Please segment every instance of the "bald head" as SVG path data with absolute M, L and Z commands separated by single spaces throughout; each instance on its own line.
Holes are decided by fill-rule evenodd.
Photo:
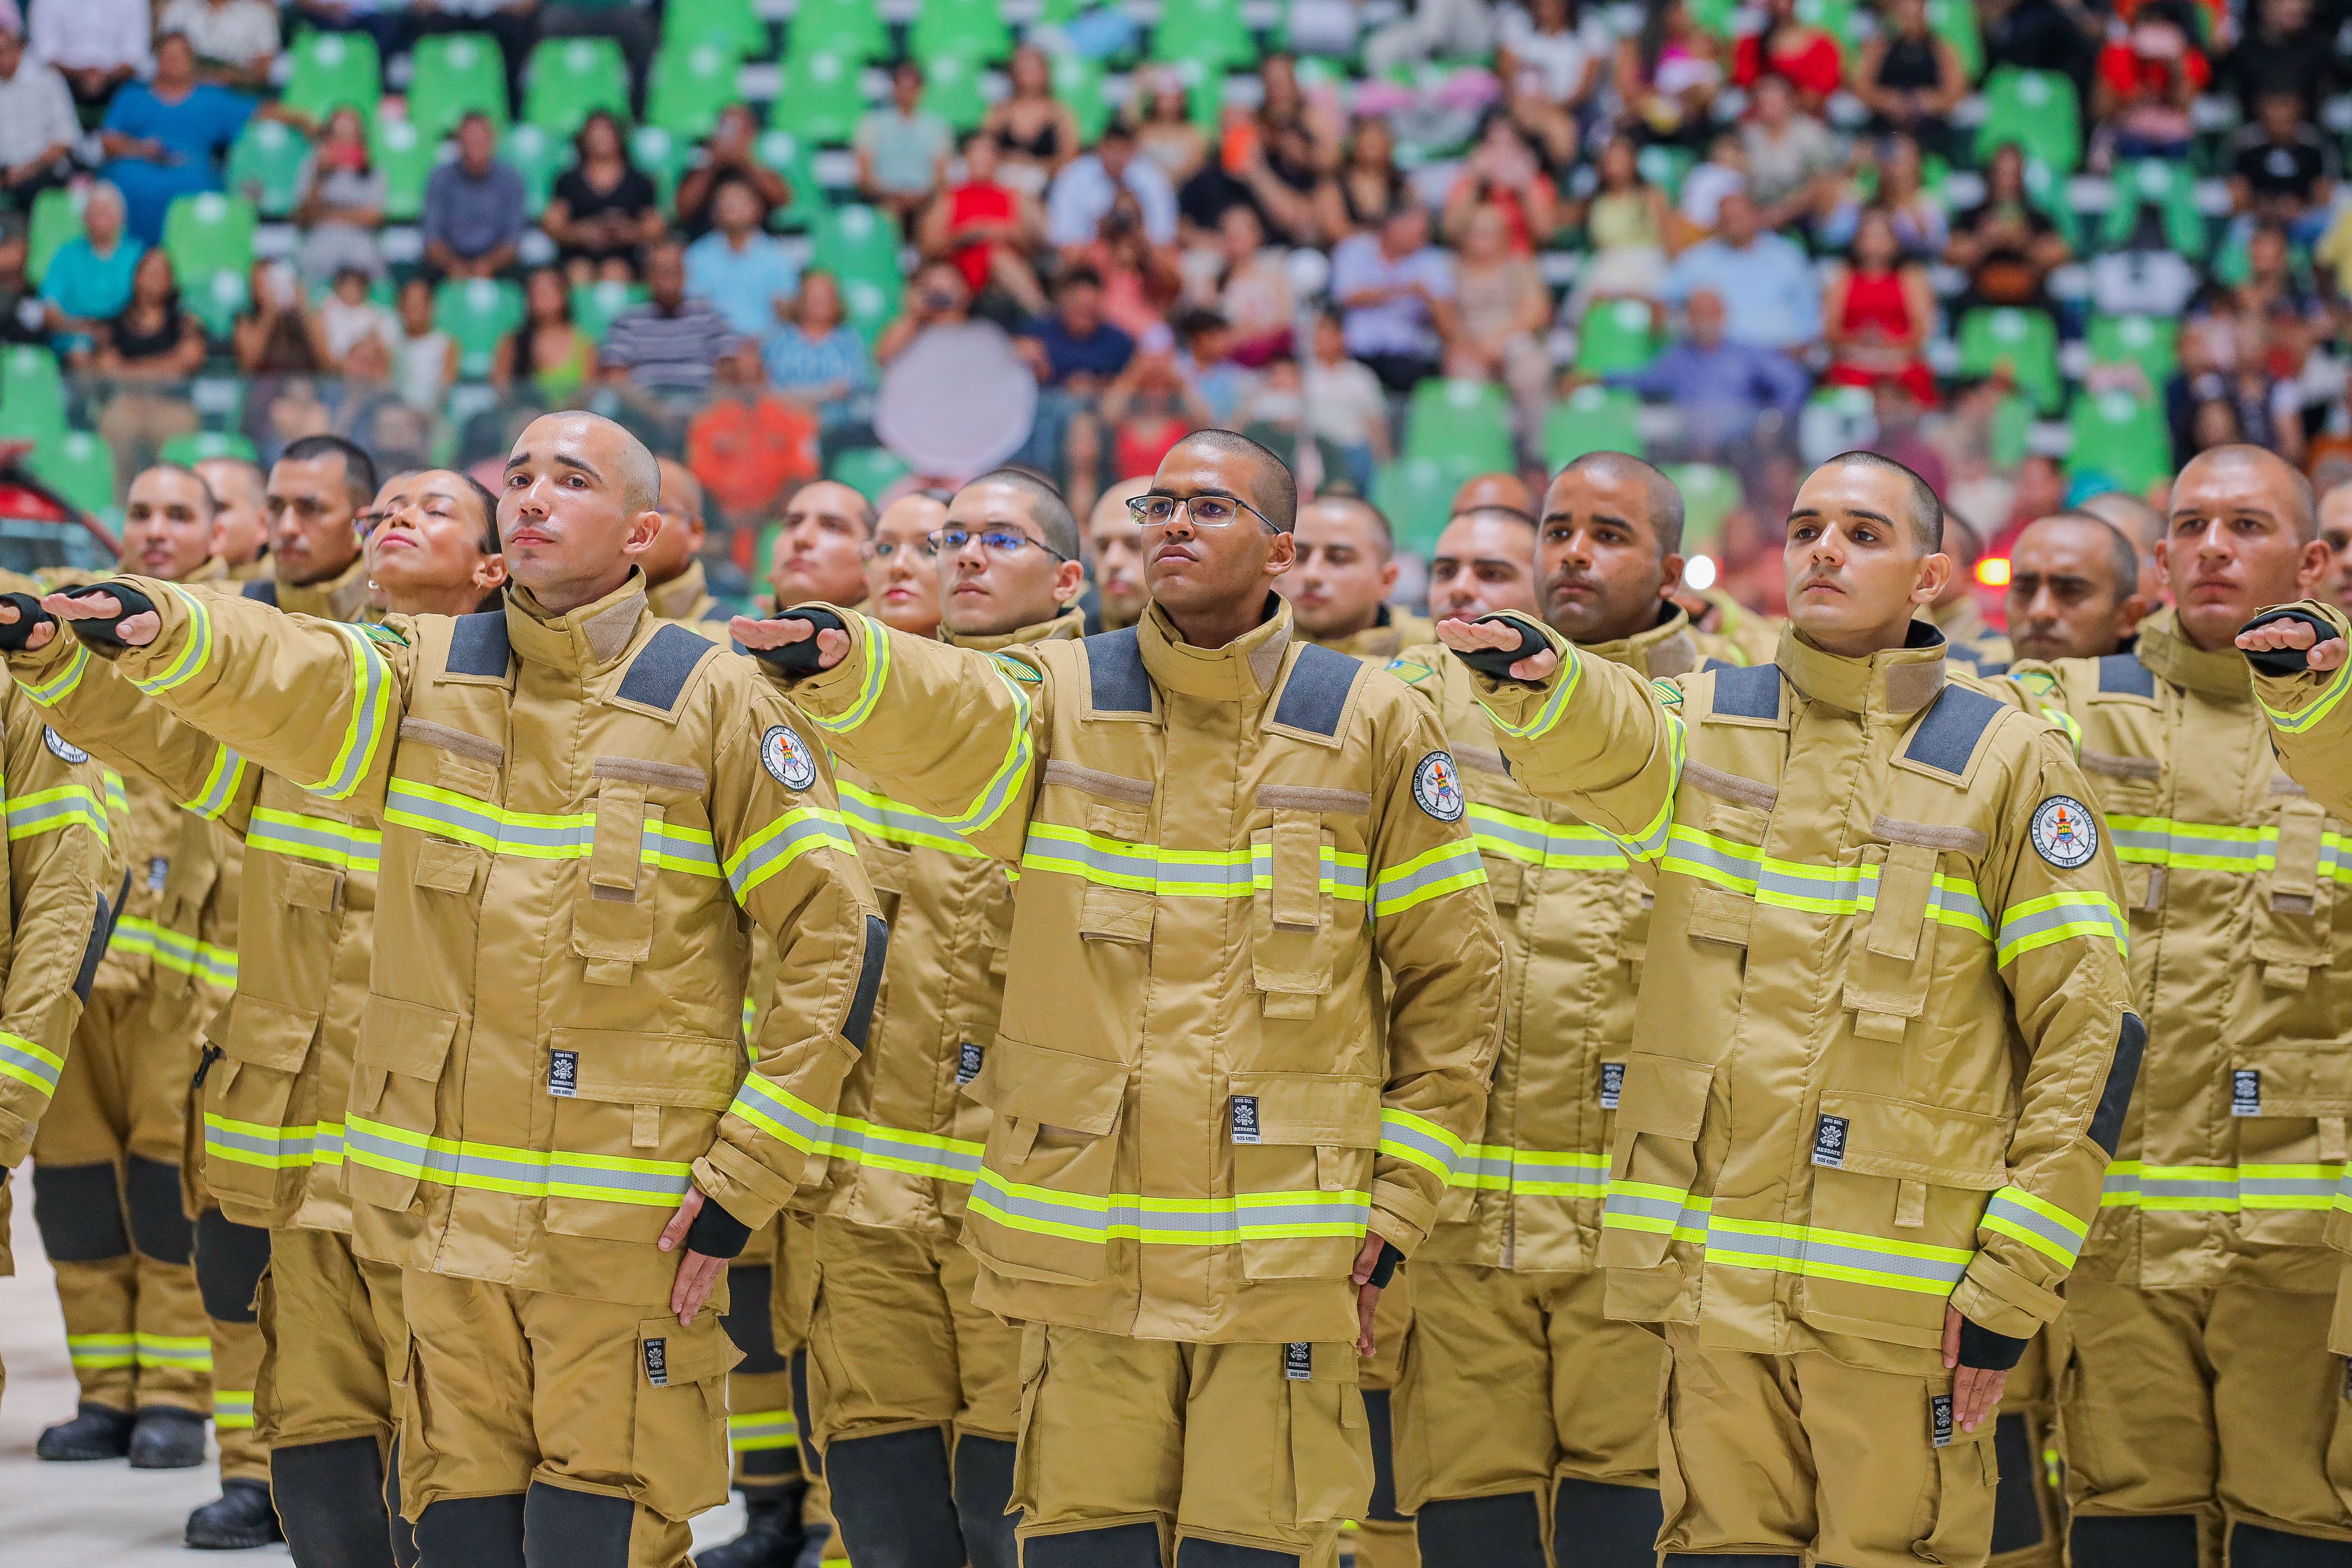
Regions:
M 1475 476 L 1461 486 L 1453 499 L 1449 511 L 1456 517 L 1485 507 L 1498 507 L 1533 517 L 1537 508 L 1537 498 L 1523 479 L 1514 473 L 1496 472 Z
M 2161 603 L 2165 595 L 2165 581 L 2156 558 L 2157 545 L 2166 532 L 2166 521 L 2161 512 L 2137 495 L 2119 490 L 2106 492 L 2085 500 L 2076 510 L 2107 522 L 2131 542 L 2138 557 L 2138 591 L 2152 607 Z
M 2330 557 L 2319 538 L 2312 488 L 2302 473 L 2267 450 L 2241 444 L 2212 448 L 2188 462 L 2174 481 L 2165 537 L 2157 548 L 2170 585 L 2179 626 L 2191 645 L 2206 652 L 2226 649 L 2244 622 L 2265 607 L 2306 596 L 2315 590 Z
M 1561 476 L 1572 473 L 1587 475 L 1607 483 L 1634 483 L 1642 487 L 1648 500 L 1648 521 L 1661 558 L 1681 554 L 1685 517 L 1684 499 L 1677 486 L 1662 469 L 1637 457 L 1616 451 L 1599 451 L 1576 458 L 1563 468 Z
M 2011 573 L 2005 600 L 2010 637 L 2019 658 L 2045 660 L 2104 656 L 2116 651 L 2148 607 L 2138 588 L 2140 559 L 2132 542 L 2108 522 L 2087 512 L 2069 510 L 2039 520 L 2023 530 L 2011 547 Z
M 1909 535 L 1917 555 L 1945 552 L 1945 531 L 1950 521 L 1932 486 L 1919 474 L 1900 462 L 1874 452 L 1856 449 L 1832 458 L 1822 467 L 1862 466 L 1900 479 Z M 1953 577 L 1965 577 L 1966 572 L 1955 569 Z M 1971 529 L 1967 537 L 1976 538 Z
M 2190 483 L 2192 472 L 2210 467 L 2235 477 L 2230 482 L 2274 488 L 2282 503 L 2283 520 L 2292 527 L 2299 542 L 2308 542 L 2317 538 L 2317 501 L 2312 484 L 2302 471 L 2269 449 L 2244 443 L 2212 447 L 2192 458 L 2175 480 L 2174 508 L 2179 512 L 2180 488 Z
M 547 610 L 562 616 L 618 590 L 657 538 L 663 524 L 656 507 L 660 480 L 655 457 L 635 435 L 613 420 L 589 413 L 565 412 L 538 417 L 522 432 L 507 463 L 499 504 L 499 531 L 511 576 Z
M 1003 484 L 1021 497 L 1044 542 L 1066 561 L 1078 562 L 1082 555 L 1082 545 L 1075 516 L 1059 490 L 1033 471 L 1024 468 L 1007 467 L 992 471 L 973 482 Z

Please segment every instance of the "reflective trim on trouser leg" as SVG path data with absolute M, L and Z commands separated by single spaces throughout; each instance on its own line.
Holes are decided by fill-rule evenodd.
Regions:
M 71 1165 L 36 1165 L 33 1176 L 35 1218 L 47 1256 L 55 1262 L 100 1262 L 128 1255 L 131 1248 L 124 1225 L 116 1167 L 110 1163 Z
M 1652 1568 L 1664 1518 L 1659 1491 L 1652 1487 L 1616 1485 L 1568 1477 L 1558 1483 L 1554 1502 L 1554 1552 L 1562 1568 Z
M 1179 1541 L 1175 1568 L 1297 1568 L 1302 1560 L 1296 1552 L 1190 1537 Z
M 803 1468 L 811 1479 L 821 1480 L 827 1477 L 823 1450 L 814 1440 L 816 1426 L 810 1405 L 807 1370 L 807 1352 L 804 1348 L 792 1352 L 789 1360 L 793 1402 L 799 1430 L 803 1438 Z
M 421 1561 L 430 1568 L 443 1563 L 470 1568 L 524 1568 L 525 1492 L 441 1500 L 425 1506 L 415 1523 L 415 1539 Z
M 395 1435 L 386 1460 L 383 1496 L 390 1531 L 392 1557 L 396 1568 L 419 1568 L 420 1554 L 415 1537 L 415 1527 L 402 1516 L 399 1440 Z
M 2231 1527 L 2226 1560 L 2231 1568 L 2352 1568 L 2352 1542 L 2293 1533 L 2239 1521 Z
M 1021 1568 L 1160 1568 L 1159 1527 L 1150 1521 L 1138 1521 L 1095 1529 L 1031 1536 L 1021 1542 Z
M 831 1506 L 842 1545 L 859 1568 L 964 1568 L 965 1549 L 958 1520 L 944 1438 L 940 1427 L 833 1441 L 825 1458 Z
M 1404 1517 L 1398 1511 L 1392 1443 L 1391 1391 L 1386 1389 L 1363 1389 L 1361 1394 L 1368 1420 L 1368 1434 L 1374 1472 L 1372 1490 L 1366 1517 L 1384 1521 L 1400 1521 Z
M 1426 1500 L 1415 1515 L 1417 1540 L 1424 1568 L 1546 1568 L 1540 1510 L 1535 1494 L 1517 1492 L 1494 1496 Z
M 278 1447 L 270 1453 L 270 1486 L 290 1552 L 302 1568 L 383 1568 L 394 1562 L 384 1500 L 384 1468 L 375 1436 L 362 1436 L 329 1442 Z
M 730 1307 L 721 1321 L 731 1341 L 745 1357 L 732 1371 L 736 1375 L 757 1375 L 788 1371 L 788 1361 L 776 1348 L 771 1314 L 773 1268 L 765 1264 L 731 1267 L 728 1273 Z
M 2000 1474 L 1995 1501 L 1990 1552 L 1994 1555 L 2037 1547 L 2044 1540 L 2044 1523 L 2041 1506 L 2042 1471 L 2025 1415 L 2005 1413 L 1998 1416 L 1993 1438 Z
M 1017 1518 L 1006 1512 L 1013 1485 L 1016 1446 L 1010 1440 L 966 1435 L 957 1440 L 953 1459 L 953 1497 L 970 1568 L 1018 1568 Z
M 2118 1516 L 2076 1514 L 2071 1522 L 2068 1560 L 2074 1568 L 2197 1568 L 2199 1562 L 2197 1518 L 2194 1514 Z
M 174 1164 L 132 1154 L 127 1157 L 126 1189 L 132 1242 L 140 1255 L 171 1265 L 187 1265 L 192 1261 L 194 1229 L 183 1207 L 180 1169 Z
M 536 1481 L 528 1489 L 523 1542 L 525 1568 L 628 1568 L 636 1505 L 627 1498 L 583 1491 Z M 438 1568 L 431 1546 L 425 1549 L 426 1568 Z
M 245 1226 L 230 1220 L 219 1210 L 211 1208 L 199 1216 L 194 1228 L 195 1277 L 207 1316 L 221 1322 L 249 1323 L 256 1321 L 255 1295 L 269 1257 L 269 1233 L 266 1228 Z

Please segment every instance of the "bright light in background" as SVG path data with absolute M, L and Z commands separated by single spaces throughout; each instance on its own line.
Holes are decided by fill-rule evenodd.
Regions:
M 1975 567 L 1975 578 L 1979 584 L 1988 587 L 2000 588 L 2007 586 L 2011 580 L 2011 569 L 2010 559 L 2003 557 L 1987 556 L 1979 559 Z
M 1708 555 L 1697 554 L 1686 559 L 1683 585 L 1694 591 L 1704 591 L 1712 586 L 1717 579 L 1717 566 Z

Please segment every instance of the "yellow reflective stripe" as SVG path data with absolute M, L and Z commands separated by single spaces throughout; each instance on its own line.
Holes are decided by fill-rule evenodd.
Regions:
M 345 1127 L 340 1122 L 322 1121 L 308 1125 L 276 1125 L 238 1121 L 205 1110 L 204 1143 L 207 1157 L 264 1169 L 299 1169 L 317 1165 L 339 1166 L 341 1163 Z
M 350 1163 L 446 1186 L 499 1192 L 520 1196 L 583 1198 L 643 1206 L 676 1207 L 690 1182 L 690 1163 L 555 1151 L 541 1151 L 428 1136 L 352 1115 L 346 1126 L 346 1158 Z
M 247 848 L 309 860 L 339 869 L 373 874 L 380 870 L 382 833 L 338 820 L 257 805 L 247 839 Z
M 1438 1124 L 1410 1110 L 1396 1107 L 1382 1107 L 1382 1131 L 1377 1152 L 1408 1161 L 1446 1179 L 1465 1151 L 1463 1141 Z
M 5 799 L 6 838 L 13 841 L 79 825 L 88 828 L 103 842 L 110 841 L 103 806 L 96 793 L 85 784 L 70 784 Z
M 1609 870 L 1624 868 L 1628 863 L 1614 837 L 1599 828 L 1580 824 L 1555 824 L 1473 801 L 1467 810 L 1475 840 L 1482 851 L 1540 868 Z
M 205 782 L 194 799 L 180 803 L 184 808 L 209 819 L 217 820 L 234 800 L 248 766 L 244 759 L 226 746 L 216 744 L 214 758 Z
M 118 920 L 108 951 L 135 957 L 147 957 L 161 967 L 227 989 L 236 987 L 238 967 L 236 952 L 171 930 L 149 919 L 126 915 Z
M 855 846 L 841 813 L 815 805 L 790 809 L 744 839 L 725 862 L 725 874 L 739 901 L 811 850 L 829 847 L 855 856 Z
M 173 584 L 162 584 L 168 595 L 176 596 L 184 607 L 187 619 L 184 645 L 162 674 L 142 679 L 133 679 L 131 684 L 143 693 L 152 696 L 173 689 L 199 674 L 209 661 L 214 637 L 209 613 L 199 597 Z
M 1374 910 L 1376 918 L 1398 914 L 1448 893 L 1484 885 L 1488 881 L 1475 840 L 1465 838 L 1439 845 L 1399 865 L 1381 868 L 1376 876 Z
M 1075 1194 L 1009 1181 L 983 1168 L 970 1200 L 970 1212 L 1011 1228 L 1086 1243 L 1129 1240 L 1152 1245 L 1216 1247 L 1255 1239 L 1360 1237 L 1368 1227 L 1370 1211 L 1370 1193 L 1359 1190 L 1270 1192 L 1207 1198 L 1165 1198 L 1131 1194 Z
M 53 1094 L 65 1063 L 62 1056 L 19 1035 L 0 1030 L 0 1076 L 26 1084 L 45 1099 Z
M 2060 1207 L 2013 1184 L 1995 1192 L 1979 1227 L 2019 1240 L 2068 1268 L 2073 1267 L 2088 1235 L 2088 1225 Z
M 229 1390 L 215 1386 L 212 1391 L 214 1426 L 217 1431 L 251 1430 L 254 1426 L 254 1392 L 250 1390 Z
M 2135 1207 L 2152 1212 L 2324 1211 L 2347 1205 L 2338 1188 L 2348 1168 L 2343 1163 L 2161 1166 L 2131 1161 L 2110 1163 L 2102 1184 L 2102 1207 Z
M 735 1452 L 740 1453 L 796 1448 L 799 1445 L 798 1429 L 793 1411 L 785 1409 L 730 1414 L 729 1422 L 730 1447 Z
M 870 716 L 887 681 L 890 658 L 890 637 L 887 628 L 856 611 L 844 612 L 845 619 L 858 625 L 865 662 L 864 673 L 857 696 L 840 716 L 828 718 L 803 709 L 810 722 L 833 734 L 847 733 L 862 725 Z
M 213 1364 L 208 1335 L 173 1336 L 152 1335 L 142 1332 L 134 1335 L 134 1352 L 136 1363 L 141 1367 L 175 1366 L 209 1372 Z
M 1853 916 L 1874 911 L 1880 868 L 1873 863 L 1837 868 L 1814 866 L 1766 856 L 1761 849 L 1679 824 L 1674 826 L 1661 868 L 1741 893 L 1761 905 L 1831 915 Z M 1991 939 L 1991 930 L 1976 885 L 1963 878 L 1936 874 L 1927 914 L 1936 921 Z
M 2004 910 L 1996 942 L 1996 963 L 2004 967 L 2025 953 L 2077 937 L 2111 940 L 2119 954 L 2126 952 L 2127 929 L 2125 916 L 2113 900 L 2102 893 L 2072 889 L 2026 900 Z
M 127 788 L 121 773 L 110 767 L 102 767 L 107 792 L 106 800 L 110 814 L 128 812 L 129 807 Z
M 2261 683 L 2255 683 L 2257 700 L 2275 729 L 2289 734 L 2300 734 L 2317 725 L 2342 702 L 2347 691 L 2352 691 L 2352 660 L 2339 666 L 2311 704 L 2297 710 L 2276 709 L 2261 697 Z
M 19 681 L 19 685 L 30 700 L 44 708 L 53 707 L 76 689 L 89 664 L 89 657 L 86 648 L 78 638 L 70 638 L 71 649 L 64 664 L 56 673 L 38 682 Z
M 971 805 L 949 823 L 959 833 L 969 834 L 983 830 L 998 819 L 1024 785 L 1034 762 L 1034 746 L 1030 733 L 1032 704 L 1021 683 L 1003 665 L 992 664 L 992 670 L 1014 699 L 1013 731 L 1003 760 Z
M 135 1337 L 130 1333 L 68 1335 L 67 1342 L 71 1364 L 78 1370 L 94 1370 L 129 1368 L 135 1364 Z
M 352 652 L 352 710 L 335 758 L 325 779 L 305 787 L 331 801 L 352 795 L 372 771 L 387 728 L 392 675 L 371 637 L 359 628 L 335 623 L 334 629 L 347 639 Z
M 845 819 L 856 831 L 879 840 L 930 849 L 962 858 L 982 858 L 981 853 L 960 836 L 951 825 L 908 805 L 843 780 L 836 784 Z
M 1581 679 L 1581 658 L 1573 645 L 1552 644 L 1561 660 L 1543 705 L 1526 725 L 1512 725 L 1496 713 L 1487 694 L 1477 690 L 1475 698 L 1498 732 L 1515 739 L 1534 740 L 1547 733 L 1559 722 Z

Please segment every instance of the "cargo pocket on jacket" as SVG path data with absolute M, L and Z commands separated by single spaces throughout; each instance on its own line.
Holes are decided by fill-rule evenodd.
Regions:
M 1865 878 L 1875 871 L 1874 904 L 1865 924 L 1859 921 L 1851 935 L 1843 1000 L 1857 1037 L 1894 1044 L 1902 1043 L 1909 1022 L 1922 1014 L 1933 973 L 1936 922 L 1931 916 L 1940 850 L 1915 844 L 1864 845 L 1862 863 Z
M 593 985 L 629 984 L 635 967 L 651 959 L 658 881 L 655 868 L 643 861 L 646 835 L 659 833 L 664 808 L 646 803 L 641 786 L 604 781 L 595 799 L 593 842 L 584 881 L 573 912 L 572 950 L 584 963 L 584 980 Z
M 1923 1521 L 1922 1533 L 1910 1547 L 1914 1557 L 1925 1563 L 1937 1564 L 1983 1561 L 1990 1533 L 2000 1476 L 1993 1436 L 1997 1424 L 1988 1417 L 1974 1435 L 1955 1430 L 1948 1445 L 1932 1450 L 1937 1480 L 1931 1518 Z M 1934 1418 L 1931 1413 L 1922 1413 L 1931 1424 Z
M 1067 1283 L 1097 1280 L 1106 1272 L 1118 1125 L 1130 1069 L 1125 1063 L 1079 1056 L 998 1037 L 965 1092 L 995 1113 L 988 1132 L 982 1168 L 970 1200 L 965 1231 L 975 1254 L 999 1271 L 1013 1277 Z
M 743 1068 L 736 1044 L 718 1037 L 591 1030 L 557 1030 L 550 1034 L 543 1091 L 556 1100 L 553 1140 L 557 1163 L 550 1172 L 544 1222 L 552 1234 L 646 1243 L 657 1239 L 684 1196 L 693 1161 L 710 1147 L 718 1118 L 732 1101 Z
M 425 836 L 417 843 L 414 879 L 418 887 L 467 898 L 480 890 L 483 872 L 489 861 L 488 852 L 481 847 Z
M 1276 1495 L 1276 1516 L 1281 1521 L 1303 1527 L 1360 1517 L 1368 1505 L 1373 1483 L 1368 1421 L 1359 1384 L 1358 1358 L 1352 1343 L 1321 1342 L 1271 1346 L 1286 1394 L 1286 1418 L 1287 1496 Z
M 1157 850 L 1146 842 L 1150 832 L 1148 816 L 1090 804 L 1084 810 L 1086 845 L 1070 847 L 1087 858 L 1086 882 L 1080 900 L 1078 933 L 1086 942 L 1148 945 L 1151 938 L 1156 901 Z
M 742 1357 L 724 1332 L 719 1313 L 706 1310 L 688 1328 L 669 1315 L 641 1321 L 634 1348 L 636 1359 L 632 1462 L 632 1499 L 667 1520 L 681 1522 L 728 1500 L 730 1468 L 726 1374 Z
M 2352 1215 L 2336 1208 L 2335 1196 L 2347 1153 L 2347 1128 L 2352 1122 L 2352 1067 L 2341 1051 L 2249 1051 L 2232 1058 L 2229 1083 L 2238 1145 L 2239 1232 L 2249 1243 L 2306 1247 L 2322 1241 L 2352 1251 Z
M 1252 880 L 1264 880 L 1253 894 L 1253 972 L 1264 1017 L 1299 1019 L 1314 1017 L 1331 983 L 1333 896 L 1340 879 L 1336 852 L 1317 812 L 1287 808 L 1275 810 L 1273 827 L 1251 833 Z M 1360 890 L 1365 876 L 1360 867 L 1353 870 L 1354 886 Z
M 1599 1262 L 1604 1268 L 1652 1268 L 1664 1261 L 1678 1224 L 1703 1230 L 1706 1217 L 1687 1207 L 1714 1072 L 1710 1064 L 1636 1053 L 1628 1059 L 1620 1094 Z
M 1368 1225 L 1374 1155 L 1381 1132 L 1381 1085 L 1374 1081 L 1274 1071 L 1230 1074 L 1225 1116 L 1232 1163 L 1232 1189 L 1244 1276 L 1254 1279 L 1344 1278 L 1350 1272 Z
M 293 1125 L 293 1098 L 318 1030 L 320 1014 L 240 992 L 209 1036 L 224 1053 L 206 1076 L 203 1096 L 202 1168 L 205 1184 L 215 1194 L 273 1207 L 294 1198 L 314 1158 L 317 1127 Z
M 461 1016 L 371 994 L 364 1004 L 352 1082 L 345 1152 L 346 1187 L 352 1197 L 394 1212 L 412 1205 L 427 1163 L 430 1135 L 436 1124 L 436 1094 L 455 1039 L 465 1022 Z

